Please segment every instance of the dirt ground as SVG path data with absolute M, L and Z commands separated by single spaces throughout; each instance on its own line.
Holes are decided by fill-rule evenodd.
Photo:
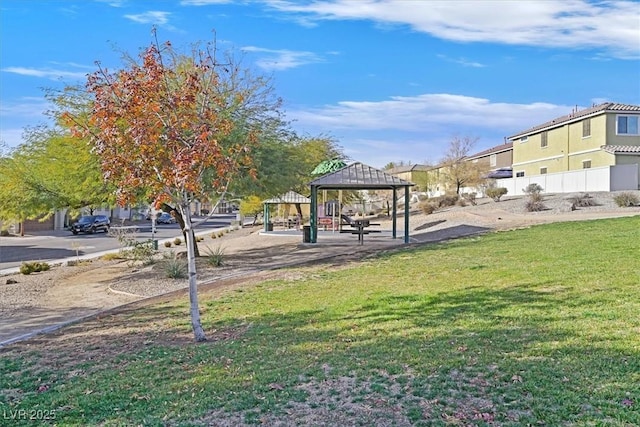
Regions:
M 120 260 L 96 260 L 78 266 L 55 266 L 49 271 L 26 276 L 18 274 L 0 277 L 0 345 L 31 336 L 35 333 L 53 330 L 71 321 L 75 321 L 117 307 L 134 303 L 140 304 L 185 295 L 186 279 L 168 279 L 162 261 L 147 267 Z M 399 239 L 394 241 L 370 239 L 360 247 L 354 239 L 337 241 L 315 245 L 301 244 L 301 233 L 292 237 L 260 235 L 258 227 L 236 230 L 214 240 L 207 236 L 200 244 L 201 254 L 221 247 L 224 252 L 224 266 L 211 268 L 206 262 L 206 256 L 198 260 L 198 286 L 203 292 L 214 293 L 272 277 L 295 274 L 281 267 L 314 264 L 323 268 L 336 268 L 383 250 L 392 250 L 403 246 Z M 568 211 L 561 209 L 563 197 L 547 198 L 549 209 L 543 212 L 527 213 L 522 208 L 523 200 L 516 198 L 502 202 L 482 201 L 476 206 L 450 208 L 430 215 L 414 212 L 410 217 L 410 230 L 414 245 L 454 238 L 473 233 L 520 228 L 542 223 L 640 215 L 640 207 L 619 208 L 610 203 L 609 196 L 599 195 L 597 206 Z M 382 229 L 391 229 L 391 223 L 384 218 L 378 218 Z M 163 253 L 177 250 L 161 247 Z

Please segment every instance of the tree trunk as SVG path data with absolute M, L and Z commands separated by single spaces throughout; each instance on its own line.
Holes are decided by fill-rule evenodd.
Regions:
M 183 233 L 184 242 L 188 241 L 186 223 L 184 215 L 181 211 L 165 203 L 162 208 L 162 210 L 171 214 L 175 219 Z M 195 231 L 189 225 L 189 230 L 191 230 L 191 235 L 193 243 L 194 253 L 195 258 L 200 256 L 198 245 L 195 238 Z M 186 208 L 185 212 L 190 208 L 188 207 Z M 190 209 L 189 212 L 189 219 L 190 217 Z
M 188 205 L 181 205 L 180 208 L 185 225 L 183 230 L 185 233 L 187 250 L 188 270 L 190 309 L 192 326 L 196 342 L 206 341 L 206 337 L 201 324 L 198 301 L 195 250 L 194 251 L 195 243 L 194 234 L 191 227 L 192 223 Z

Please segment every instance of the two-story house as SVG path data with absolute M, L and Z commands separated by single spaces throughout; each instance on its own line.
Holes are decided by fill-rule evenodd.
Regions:
M 480 169 L 488 171 L 487 176 L 489 178 L 508 178 L 512 176 L 511 174 L 513 161 L 513 142 L 506 142 L 466 157 L 466 161 L 468 161 L 478 165 Z
M 604 191 L 640 189 L 640 106 L 607 102 L 582 110 L 575 110 L 570 114 L 533 127 L 508 137 L 513 144 L 513 170 L 514 178 L 537 177 L 554 174 L 554 179 L 544 177 L 549 191 L 558 192 L 585 191 Z

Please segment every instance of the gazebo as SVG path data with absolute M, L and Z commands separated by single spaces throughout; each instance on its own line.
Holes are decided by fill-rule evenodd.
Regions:
M 357 162 L 320 177 L 310 182 L 311 192 L 310 201 L 311 205 L 310 220 L 310 243 L 317 243 L 318 229 L 318 190 L 392 190 L 393 194 L 392 225 L 392 238 L 397 238 L 397 209 L 395 201 L 397 197 L 398 188 L 404 188 L 404 243 L 409 243 L 409 190 L 414 184 L 364 164 Z
M 263 201 L 264 231 L 272 231 L 268 229 L 268 224 L 270 223 L 269 212 L 269 205 L 276 204 L 310 204 L 312 200 L 298 193 L 293 191 L 289 191 L 289 192 L 273 198 Z

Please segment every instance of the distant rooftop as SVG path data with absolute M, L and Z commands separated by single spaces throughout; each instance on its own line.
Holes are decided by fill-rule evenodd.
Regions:
M 385 172 L 391 174 L 396 174 L 409 172 L 416 171 L 425 171 L 432 170 L 433 166 L 418 164 L 411 165 L 403 165 L 391 168 L 392 169 L 386 169 Z
M 470 160 L 478 158 L 488 156 L 486 155 L 494 154 L 506 151 L 513 149 L 513 145 L 512 141 L 507 143 L 504 143 L 500 145 L 492 147 L 483 151 L 467 156 L 465 160 Z
M 596 105 L 586 109 L 575 111 L 570 114 L 557 118 L 545 123 L 533 127 L 524 131 L 508 137 L 508 139 L 514 139 L 535 133 L 545 129 L 549 129 L 561 126 L 568 123 L 581 120 L 587 117 L 599 115 L 608 112 L 623 112 L 640 113 L 640 106 L 608 102 Z

